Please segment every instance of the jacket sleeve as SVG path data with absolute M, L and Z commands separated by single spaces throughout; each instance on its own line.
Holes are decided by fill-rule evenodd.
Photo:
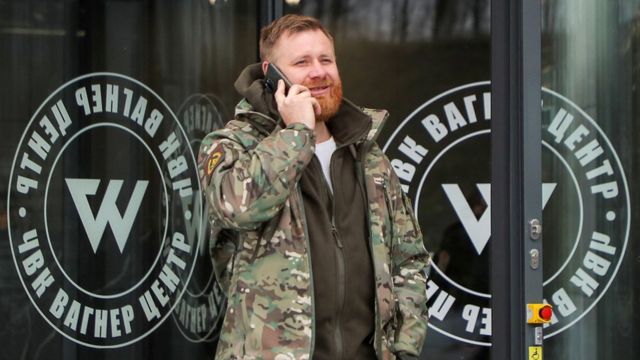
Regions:
M 239 230 L 254 230 L 275 216 L 282 208 L 288 196 L 299 179 L 303 170 L 314 155 L 315 138 L 312 130 L 302 124 L 293 124 L 285 128 L 274 132 L 259 142 L 252 144 L 250 139 L 256 139 L 247 133 L 245 128 L 225 129 L 211 133 L 204 139 L 200 148 L 198 163 L 200 178 L 205 196 L 209 205 L 211 214 L 221 227 Z
M 389 180 L 392 212 L 391 217 L 393 221 L 393 235 L 391 247 L 391 256 L 392 266 L 391 273 L 396 296 L 396 325 L 395 340 L 393 346 L 394 353 L 401 354 L 406 358 L 419 357 L 427 331 L 428 317 L 426 292 L 427 268 L 430 264 L 430 255 L 426 250 L 423 242 L 423 238 L 409 200 L 402 190 L 398 179 L 394 171 L 390 170 Z

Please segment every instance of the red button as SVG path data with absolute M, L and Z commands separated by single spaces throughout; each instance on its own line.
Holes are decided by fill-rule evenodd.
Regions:
M 548 306 L 543 306 L 539 311 L 539 316 L 545 321 L 550 321 L 552 317 L 552 313 L 553 314 L 551 306 L 546 305 Z

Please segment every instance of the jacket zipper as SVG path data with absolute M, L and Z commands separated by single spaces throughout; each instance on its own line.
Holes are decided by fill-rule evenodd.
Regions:
M 310 346 L 309 359 L 312 359 L 315 346 L 316 323 L 315 308 L 314 281 L 313 277 L 312 262 L 311 256 L 309 253 L 307 256 L 309 264 L 310 291 L 311 315 L 312 329 L 311 333 Z M 303 201 L 302 192 L 299 183 L 296 183 L 295 187 L 296 187 L 298 199 L 302 215 L 303 224 L 306 247 L 310 252 L 311 247 L 310 243 L 310 239 L 308 231 L 307 220 Z
M 336 347 L 337 359 L 342 359 L 344 354 L 342 329 L 340 324 L 342 312 L 344 308 L 346 289 L 346 279 L 345 266 L 344 245 L 340 237 L 335 221 L 335 200 L 330 187 L 325 177 L 320 163 L 318 162 L 329 198 L 331 202 L 331 230 L 336 243 L 337 271 L 338 285 L 337 294 L 338 300 L 336 318 L 336 325 L 334 333 L 334 338 Z M 330 158 L 329 169 L 329 174 L 330 180 L 334 185 L 332 164 L 333 154 L 348 144 L 343 144 L 336 147 Z M 371 259 L 373 265 L 373 255 L 371 245 L 371 241 L 368 241 Z M 370 218 L 368 214 L 366 216 L 369 229 L 371 228 Z M 365 200 L 365 210 L 368 211 L 368 202 Z M 315 330 L 315 315 L 314 317 L 314 332 Z M 305 226 L 305 235 L 308 237 Z M 361 187 L 363 182 L 359 181 Z M 376 310 L 376 320 L 378 317 Z M 310 248 L 310 244 L 306 245 Z M 313 358 L 311 353 L 310 358 Z
M 345 266 L 344 245 L 340 237 L 335 221 L 335 199 L 326 178 L 322 176 L 325 182 L 325 188 L 331 202 L 331 229 L 336 246 L 335 250 L 337 262 L 337 281 L 338 285 L 337 290 L 337 301 L 336 324 L 334 332 L 334 337 L 336 349 L 336 359 L 343 359 L 343 339 L 341 323 L 341 317 L 344 306 L 346 289 L 346 277 Z M 330 158 L 329 171 L 330 180 L 334 185 L 332 166 L 333 153 Z M 335 152 L 340 148 L 336 148 Z
M 372 227 L 371 222 L 369 198 L 364 181 L 366 173 L 365 174 L 364 158 L 372 145 L 372 141 L 367 141 L 360 147 L 360 151 L 356 160 L 358 181 L 362 194 L 365 205 L 366 217 L 369 235 L 369 241 L 367 242 L 374 272 L 375 274 L 375 260 L 373 254 L 373 250 L 371 232 Z M 375 326 L 373 339 L 374 345 L 374 349 L 378 359 L 382 359 L 382 348 L 381 339 L 382 325 L 380 322 L 380 318 L 378 306 L 377 290 L 374 299 L 375 318 L 374 320 Z M 374 289 L 377 288 L 377 281 L 374 274 Z
M 332 226 L 332 230 L 337 246 L 336 250 L 337 264 L 337 274 L 339 286 L 338 285 L 337 294 L 338 300 L 336 318 L 336 324 L 334 336 L 336 344 L 336 351 L 337 355 L 336 359 L 343 359 L 343 341 L 341 321 L 341 316 L 343 311 L 345 299 L 345 289 L 346 285 L 345 276 L 345 261 L 343 249 L 343 244 L 334 223 Z

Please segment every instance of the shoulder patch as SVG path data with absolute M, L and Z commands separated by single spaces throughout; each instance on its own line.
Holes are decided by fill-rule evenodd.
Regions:
M 213 150 L 211 150 L 206 161 L 206 166 L 205 170 L 207 176 L 211 176 L 213 172 L 220 163 L 224 155 L 224 151 L 222 145 L 218 144 Z

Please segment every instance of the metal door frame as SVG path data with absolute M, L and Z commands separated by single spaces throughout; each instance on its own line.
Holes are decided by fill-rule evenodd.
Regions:
M 541 5 L 539 0 L 491 0 L 491 38 L 492 128 L 491 132 L 492 160 L 492 193 L 491 198 L 492 212 L 491 253 L 492 341 L 491 358 L 497 360 L 528 359 L 528 349 L 535 344 L 534 327 L 526 323 L 526 303 L 541 303 L 543 298 L 542 249 L 542 239 L 535 240 L 531 239 L 529 220 L 542 219 L 541 192 L 541 43 L 540 31 Z M 538 266 L 535 270 L 531 263 L 531 250 L 539 251 Z M 541 342 L 541 325 L 538 342 Z

